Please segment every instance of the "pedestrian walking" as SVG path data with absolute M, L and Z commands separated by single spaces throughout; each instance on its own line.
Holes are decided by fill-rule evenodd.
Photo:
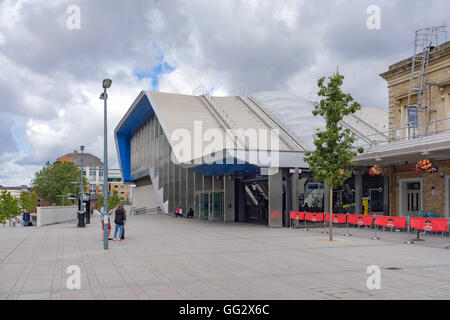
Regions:
M 122 204 L 115 210 L 115 221 L 114 219 L 115 225 L 115 229 L 113 241 L 117 240 L 118 242 L 122 241 L 121 239 L 123 231 L 123 230 L 126 220 L 125 210 Z M 119 235 L 116 234 L 119 233 Z

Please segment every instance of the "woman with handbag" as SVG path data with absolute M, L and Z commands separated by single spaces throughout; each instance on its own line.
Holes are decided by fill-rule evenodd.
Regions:
M 115 230 L 114 234 L 113 241 L 117 240 L 118 242 L 122 241 L 121 237 L 122 237 L 123 230 L 126 219 L 126 215 L 125 210 L 122 204 L 115 210 L 115 221 L 114 219 L 115 225 Z M 117 235 L 118 231 L 119 233 L 118 238 Z

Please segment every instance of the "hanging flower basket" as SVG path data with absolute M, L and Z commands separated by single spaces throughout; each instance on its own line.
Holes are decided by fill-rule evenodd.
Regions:
M 369 173 L 370 176 L 380 176 L 389 175 L 390 173 L 388 169 L 383 167 L 377 166 L 379 165 L 374 165 L 374 166 L 370 168 Z
M 435 167 L 433 167 L 433 165 L 431 161 L 427 159 L 425 159 L 418 162 L 417 161 L 416 168 L 416 172 L 421 173 L 426 173 L 431 174 L 437 172 L 437 168 Z

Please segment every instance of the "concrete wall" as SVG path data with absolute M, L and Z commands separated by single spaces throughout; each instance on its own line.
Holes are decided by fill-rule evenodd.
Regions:
M 155 192 L 153 188 L 153 185 L 149 184 L 146 185 L 138 186 L 132 191 L 134 192 L 133 197 L 133 202 L 132 206 L 136 208 L 144 208 L 151 209 L 159 207 L 159 205 Z
M 73 221 L 77 219 L 77 207 L 37 207 L 37 226 L 42 226 L 61 223 L 66 222 Z

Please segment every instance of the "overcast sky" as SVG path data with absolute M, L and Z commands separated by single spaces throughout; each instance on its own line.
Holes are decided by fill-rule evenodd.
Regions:
M 85 145 L 87 151 L 103 159 L 103 104 L 99 97 L 102 79 L 109 77 L 114 81 L 109 93 L 109 145 L 110 167 L 119 168 L 112 132 L 141 90 L 149 90 L 190 94 L 197 85 L 202 84 L 213 90 L 216 95 L 225 95 L 241 85 L 251 91 L 286 90 L 307 97 L 314 97 L 318 77 L 332 74 L 338 68 L 345 76 L 345 90 L 364 106 L 387 108 L 387 85 L 379 76 L 390 64 L 412 55 L 415 29 L 449 23 L 450 1 L 374 0 L 266 0 L 68 0 L 0 0 L 0 184 L 7 186 L 29 184 L 34 175 L 45 163 Z M 368 30 L 367 25 L 367 7 L 377 4 L 381 11 L 381 29 Z M 80 28 L 75 28 L 73 11 L 66 11 L 72 5 L 80 7 Z

